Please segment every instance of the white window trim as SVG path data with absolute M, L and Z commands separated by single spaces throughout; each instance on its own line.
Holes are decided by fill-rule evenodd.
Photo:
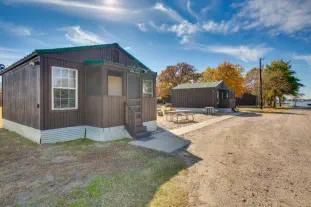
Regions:
M 149 95 L 150 93 L 152 99 L 154 95 L 153 92 L 153 81 L 151 80 L 143 80 L 143 85 L 145 81 L 146 82 L 150 82 L 151 84 L 151 92 L 148 93 L 144 93 L 143 91 L 143 96 L 144 98 L 144 94 L 145 94 Z
M 52 110 L 59 111 L 70 110 L 74 110 L 78 109 L 78 70 L 76 69 L 67 68 L 58 66 L 52 66 L 51 74 L 52 78 L 51 84 L 52 96 L 51 102 L 52 106 Z M 76 94 L 75 95 L 75 103 L 76 107 L 68 108 L 54 108 L 54 88 L 65 89 L 74 89 Z M 76 86 L 75 88 L 71 88 L 67 87 L 68 88 L 58 87 L 54 87 L 53 82 L 54 84 L 54 77 L 53 73 L 54 69 L 58 69 L 57 68 L 65 69 L 73 71 L 77 72 L 76 73 Z

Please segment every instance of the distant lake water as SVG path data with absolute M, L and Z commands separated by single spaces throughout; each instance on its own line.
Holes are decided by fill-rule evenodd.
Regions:
M 311 101 L 300 101 L 302 102 L 297 102 L 297 104 L 295 105 L 302 107 L 308 107 L 308 104 L 311 104 Z M 285 103 L 287 104 L 294 105 L 294 102 L 290 101 L 286 101 Z

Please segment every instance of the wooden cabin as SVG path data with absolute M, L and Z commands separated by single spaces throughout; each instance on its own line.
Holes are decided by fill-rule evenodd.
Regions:
M 150 131 L 156 130 L 156 74 L 116 43 L 110 44 L 37 50 L 0 72 L 3 78 L 3 127 L 39 143 L 52 143 L 66 141 L 84 137 L 100 141 L 113 140 L 130 137 L 137 138 L 149 135 Z
M 211 82 L 191 83 L 187 83 L 181 84 L 172 89 L 172 103 L 174 107 L 181 108 L 191 108 L 196 109 L 200 108 L 201 109 L 207 107 L 222 108 L 226 108 L 231 109 L 234 105 L 234 92 L 227 87 L 223 81 L 216 82 Z

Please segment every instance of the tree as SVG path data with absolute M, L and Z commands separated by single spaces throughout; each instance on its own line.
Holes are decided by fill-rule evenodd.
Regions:
M 282 60 L 278 60 L 276 61 L 272 61 L 270 65 L 267 65 L 266 69 L 269 71 L 274 71 L 274 72 L 278 71 L 284 78 L 287 83 L 287 86 L 281 90 L 276 94 L 274 94 L 274 96 L 278 96 L 280 101 L 279 102 L 281 107 L 282 102 L 281 100 L 283 99 L 284 95 L 290 95 L 294 96 L 298 95 L 300 87 L 303 87 L 304 85 L 300 83 L 300 79 L 299 79 L 296 77 L 295 76 L 296 72 L 295 71 L 291 69 L 291 65 L 289 60 L 289 62 L 285 62 Z M 275 99 L 277 98 L 275 97 L 274 97 Z
M 160 96 L 163 97 L 170 95 L 171 95 L 171 89 L 182 83 L 187 83 L 196 82 L 200 80 L 202 76 L 201 73 L 197 73 L 197 71 L 194 66 L 191 65 L 184 62 L 175 65 L 169 66 L 158 75 L 157 80 L 157 86 L 159 87 L 158 91 Z
M 244 84 L 245 90 L 249 93 L 253 95 L 260 96 L 260 80 L 259 69 L 255 67 L 254 68 L 248 71 L 245 76 L 244 80 Z
M 215 69 L 210 67 L 206 69 L 203 73 L 203 80 L 204 82 L 217 81 L 224 81 L 227 86 L 235 92 L 236 97 L 240 97 L 244 92 L 245 91 L 243 74 L 244 70 L 240 65 L 235 65 L 229 62 L 225 61 L 225 62 L 221 64 Z
M 290 85 L 290 86 L 287 91 L 284 91 L 284 94 L 279 94 L 283 96 L 285 94 L 294 96 L 298 94 L 299 92 L 300 87 L 304 87 L 304 85 L 300 83 L 300 79 L 299 79 L 295 76 L 296 72 L 290 68 L 292 67 L 291 65 L 289 60 L 289 62 L 285 62 L 282 60 L 278 60 L 276 61 L 272 61 L 270 65 L 267 65 L 267 69 L 273 71 L 278 71 L 282 72 L 284 76 Z
M 301 100 L 305 95 L 304 93 L 300 93 L 296 94 L 296 95 L 292 97 L 292 100 L 294 103 L 295 108 L 297 106 L 297 102 Z
M 283 97 L 282 93 L 283 94 L 291 89 L 291 86 L 283 72 L 278 70 L 272 71 L 274 70 L 265 69 L 263 75 L 263 90 L 264 96 L 268 99 L 270 104 L 268 105 L 272 106 L 272 102 L 273 102 L 273 106 L 276 107 L 276 98 L 279 97 Z

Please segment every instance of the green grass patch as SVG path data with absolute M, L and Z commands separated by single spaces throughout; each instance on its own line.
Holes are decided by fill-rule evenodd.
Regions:
M 121 143 L 126 144 L 130 142 L 131 141 L 133 141 L 133 139 L 129 138 L 125 138 L 117 140 L 113 141 L 109 141 L 112 143 Z
M 39 144 L 28 139 L 24 137 L 23 137 L 16 133 L 8 130 L 6 129 L 0 129 L 0 144 L 1 146 L 10 145 L 14 145 L 16 144 L 30 146 L 35 147 L 39 146 Z
M 73 207 L 88 206 L 103 206 L 107 207 L 122 206 L 147 206 L 153 198 L 154 194 L 160 187 L 163 184 L 169 180 L 185 167 L 183 161 L 179 158 L 171 156 L 165 157 L 160 156 L 155 158 L 150 158 L 146 163 L 145 167 L 127 171 L 120 171 L 107 174 L 100 174 L 93 177 L 85 187 L 79 188 L 75 188 L 69 193 L 64 194 L 60 197 L 52 199 L 48 202 L 47 206 L 69 206 Z M 160 200 L 159 195 L 156 200 Z
M 83 139 L 85 138 L 79 138 L 81 139 L 70 140 L 72 141 L 61 142 L 57 142 L 56 145 L 65 146 L 75 146 L 84 145 L 93 144 L 95 141 L 92 140 L 87 138 Z

